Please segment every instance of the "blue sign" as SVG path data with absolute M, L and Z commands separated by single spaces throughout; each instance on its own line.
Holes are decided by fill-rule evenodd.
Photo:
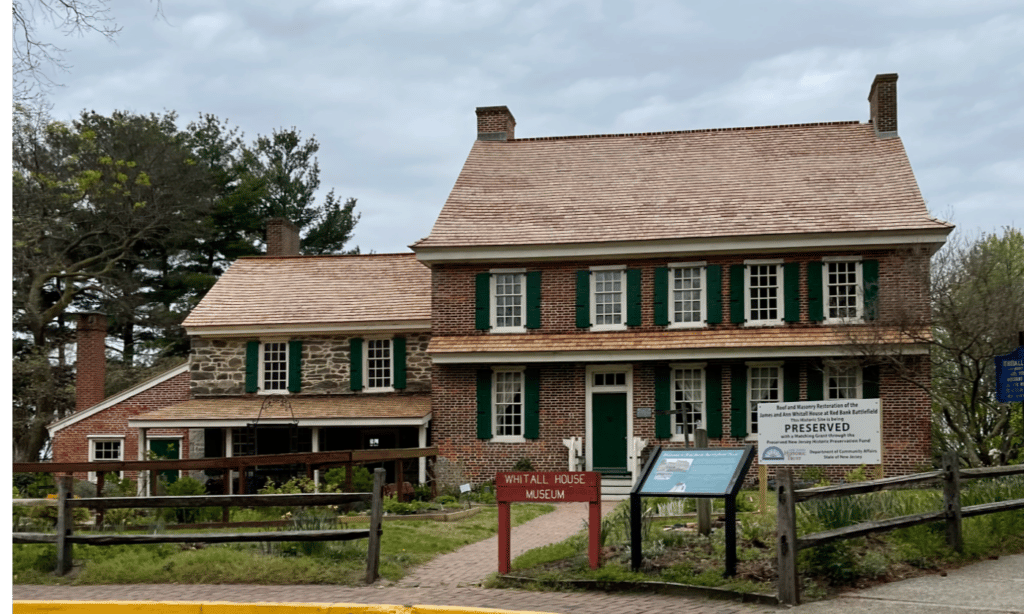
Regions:
M 723 496 L 734 493 L 737 478 L 742 478 L 741 469 L 744 460 L 749 459 L 752 449 L 699 449 L 663 450 L 645 479 L 639 492 L 646 495 L 716 495 Z
M 998 402 L 1010 402 L 1019 401 L 1024 402 L 1024 346 L 1018 348 L 1009 354 L 995 357 L 997 396 Z

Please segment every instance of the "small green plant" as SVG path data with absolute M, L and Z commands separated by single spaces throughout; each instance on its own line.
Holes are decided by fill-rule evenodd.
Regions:
M 349 491 L 345 491 L 346 475 L 346 471 L 344 467 L 339 467 L 328 470 L 324 476 L 324 481 L 334 489 L 329 492 L 371 492 L 373 483 L 373 477 L 370 471 L 364 466 L 354 466 L 352 472 L 352 489 Z
M 862 482 L 867 481 L 871 478 L 868 474 L 868 470 L 866 465 L 863 464 L 858 467 L 845 474 L 844 478 L 846 482 Z
M 827 486 L 828 481 L 825 470 L 822 466 L 807 466 L 801 472 L 801 479 L 804 481 L 814 483 L 816 486 L 824 481 Z
M 525 457 L 519 459 L 513 466 L 511 471 L 524 472 L 529 472 L 534 471 L 534 468 L 531 459 Z
M 170 520 L 180 523 L 193 523 L 216 520 L 220 515 L 220 509 L 213 507 L 204 508 L 170 508 L 164 511 L 158 518 Z M 200 496 L 206 494 L 205 485 L 198 480 L 184 475 L 174 482 L 166 485 L 167 496 Z

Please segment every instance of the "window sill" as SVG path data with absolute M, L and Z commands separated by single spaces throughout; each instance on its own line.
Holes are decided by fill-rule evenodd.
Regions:
M 780 327 L 785 325 L 787 323 L 783 320 L 776 321 L 747 321 L 742 325 L 746 328 Z
M 701 329 L 709 327 L 705 322 L 698 322 L 696 323 L 673 323 L 666 326 L 666 329 L 670 330 L 691 329 Z
M 269 391 L 261 390 L 256 393 L 259 395 L 287 395 L 291 394 L 288 390 L 275 390 Z
M 519 436 L 494 436 L 488 441 L 492 443 L 524 443 L 527 441 L 525 437 Z
M 385 393 L 394 392 L 396 388 L 390 387 L 385 388 L 364 388 L 360 391 L 368 394 Z
M 588 330 L 591 332 L 620 332 L 628 330 L 628 326 L 624 324 L 620 325 L 613 325 L 591 326 Z
M 489 329 L 489 333 L 496 334 L 513 334 L 520 333 L 518 334 L 526 333 L 527 330 L 526 327 L 510 328 L 495 328 L 493 327 Z
M 864 324 L 865 320 L 862 318 L 856 318 L 840 319 L 842 318 L 830 319 L 827 318 L 822 321 L 822 324 L 829 325 L 851 325 Z

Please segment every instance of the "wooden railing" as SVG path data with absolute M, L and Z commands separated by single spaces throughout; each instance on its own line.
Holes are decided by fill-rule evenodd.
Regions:
M 242 477 L 248 467 L 266 467 L 288 465 L 305 465 L 307 477 L 312 478 L 314 470 L 345 466 L 346 470 L 346 488 L 352 489 L 352 466 L 381 462 L 395 462 L 396 483 L 404 480 L 404 461 L 422 458 L 435 458 L 439 452 L 437 447 L 413 448 L 354 450 L 192 459 L 74 462 L 13 463 L 13 473 L 43 473 L 62 474 L 78 472 L 95 472 L 97 477 L 97 494 L 102 493 L 105 473 L 127 471 L 149 472 L 150 493 L 156 495 L 156 475 L 162 471 L 177 470 L 181 471 L 214 469 L 225 470 L 237 470 Z M 239 494 L 246 494 L 246 480 L 239 479 Z M 399 484 L 398 492 L 401 500 L 402 490 Z
M 54 504 L 57 508 L 57 520 L 56 533 L 13 532 L 13 544 L 54 543 L 57 549 L 56 575 L 64 575 L 71 567 L 73 544 L 110 545 L 201 542 L 210 543 L 305 541 L 341 541 L 368 538 L 366 583 L 372 583 L 378 578 L 385 469 L 376 468 L 371 493 L 288 494 L 264 495 L 216 495 L 173 497 L 118 497 L 77 499 L 72 497 L 72 478 L 64 475 L 58 478 L 58 500 L 13 499 L 15 505 L 39 505 Z M 114 508 L 188 508 L 228 506 L 264 507 L 337 505 L 357 501 L 370 501 L 370 524 L 368 529 L 258 532 L 236 533 L 168 533 L 133 535 L 121 534 L 103 534 L 73 535 L 73 508 L 109 509 Z
M 945 521 L 947 543 L 952 548 L 963 551 L 962 518 L 1024 508 L 1024 499 L 1009 500 L 963 507 L 960 501 L 960 480 L 990 478 L 1024 474 L 1024 465 L 983 468 L 960 469 L 955 453 L 947 453 L 943 458 L 943 466 L 941 470 L 856 483 L 799 490 L 794 489 L 792 471 L 788 468 L 780 468 L 777 473 L 778 589 L 780 602 L 791 605 L 799 604 L 797 557 L 799 550 L 825 544 L 833 541 L 852 538 L 939 521 Z M 923 513 L 882 520 L 863 522 L 849 526 L 798 537 L 796 527 L 796 503 L 806 501 L 874 492 L 939 481 L 943 482 L 943 510 Z

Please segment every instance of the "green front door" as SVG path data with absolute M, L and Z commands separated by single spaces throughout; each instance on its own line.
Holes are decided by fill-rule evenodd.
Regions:
M 628 473 L 627 464 L 627 393 L 593 393 L 592 398 L 592 452 L 593 470 L 608 474 L 619 474 Z
M 164 460 L 176 460 L 180 458 L 180 440 L 155 439 L 150 441 L 150 450 L 157 459 Z M 177 470 L 160 471 L 160 476 L 168 483 L 173 483 L 178 479 L 179 473 Z

